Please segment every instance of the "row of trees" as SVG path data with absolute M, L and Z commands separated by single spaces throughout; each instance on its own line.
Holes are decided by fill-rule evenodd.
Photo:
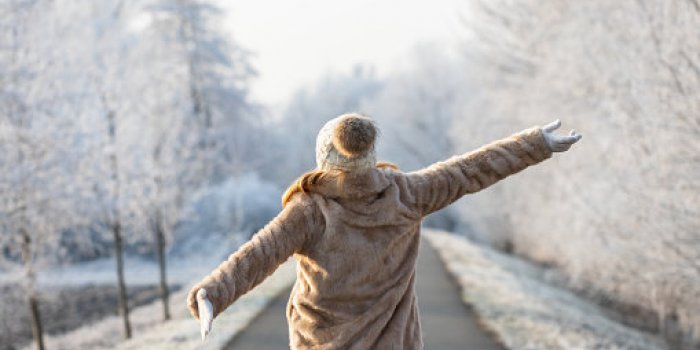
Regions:
M 42 332 L 35 285 L 37 267 L 93 254 L 95 236 L 113 241 L 119 294 L 119 309 L 126 337 L 131 337 L 123 265 L 124 241 L 139 240 L 151 242 L 161 268 L 160 281 L 164 320 L 169 318 L 165 251 L 175 226 L 182 220 L 185 201 L 198 189 L 244 171 L 257 152 L 251 140 L 260 139 L 263 132 L 256 117 L 257 108 L 248 102 L 246 91 L 249 78 L 255 74 L 248 62 L 248 53 L 232 43 L 218 25 L 220 10 L 209 1 L 167 0 L 134 1 L 130 0 L 79 1 L 9 0 L 0 4 L 0 129 L 0 261 L 4 270 L 22 268 L 37 347 L 43 349 Z
M 700 283 L 700 148 L 700 54 L 696 32 L 700 25 L 700 7 L 697 1 L 592 1 L 584 2 L 518 0 L 476 3 L 472 18 L 467 18 L 472 36 L 464 50 L 475 70 L 470 74 L 487 91 L 465 104 L 465 112 L 475 116 L 488 116 L 501 123 L 529 125 L 558 117 L 587 136 L 574 151 L 507 183 L 496 192 L 488 193 L 464 205 L 464 214 L 484 212 L 483 207 L 506 223 L 500 243 L 512 247 L 516 252 L 565 270 L 573 287 L 625 310 L 652 310 L 656 316 L 650 329 L 661 333 L 677 348 L 696 348 L 700 343 Z M 491 225 L 478 214 L 471 217 L 488 229 Z M 496 122 L 486 132 L 490 137 L 499 126 Z M 476 133 L 467 126 L 460 130 L 467 135 Z M 636 312 L 629 320 L 643 318 Z

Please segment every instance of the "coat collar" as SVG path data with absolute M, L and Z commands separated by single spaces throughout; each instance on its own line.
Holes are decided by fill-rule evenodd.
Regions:
M 380 169 L 373 167 L 371 168 L 360 169 L 343 173 L 337 172 L 331 172 L 329 176 L 323 178 L 317 185 L 314 191 L 326 197 L 358 198 L 370 196 L 373 196 L 385 190 L 391 183 L 384 169 Z

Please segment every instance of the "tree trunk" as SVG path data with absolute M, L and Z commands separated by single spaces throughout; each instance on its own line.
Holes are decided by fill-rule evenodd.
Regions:
M 35 280 L 36 276 L 32 266 L 32 243 L 31 236 L 23 229 L 20 230 L 23 238 L 22 243 L 22 260 L 24 265 L 26 282 L 25 293 L 28 295 L 27 300 L 30 310 L 32 333 L 38 350 L 44 350 L 44 346 L 42 325 L 38 306 L 38 302 L 35 295 Z
M 160 276 L 160 287 L 161 297 L 163 305 L 163 320 L 170 320 L 169 303 L 169 291 L 167 283 L 166 265 L 165 246 L 165 240 L 162 223 L 159 221 L 156 225 L 156 238 L 157 252 L 159 264 Z
M 131 338 L 131 329 L 129 319 L 129 313 L 127 295 L 124 278 L 123 257 L 123 244 L 121 232 L 121 217 L 119 208 L 120 198 L 119 160 L 117 156 L 117 124 L 115 112 L 109 106 L 106 94 L 102 91 L 101 96 L 102 102 L 106 110 L 106 117 L 108 125 L 108 129 L 109 143 L 112 149 L 109 155 L 109 159 L 111 167 L 111 178 L 114 189 L 114 195 L 113 202 L 114 204 L 112 222 L 111 226 L 113 234 L 117 272 L 118 294 L 118 314 L 123 318 L 124 332 L 125 339 Z
M 28 302 L 30 309 L 31 321 L 32 329 L 32 333 L 38 350 L 43 350 L 45 349 L 44 345 L 42 325 L 40 315 L 38 308 L 38 302 L 35 296 L 31 295 L 28 298 Z
M 112 227 L 114 238 L 117 273 L 118 291 L 118 314 L 123 318 L 124 334 L 125 339 L 131 338 L 131 329 L 129 319 L 129 313 L 126 289 L 124 275 L 123 262 L 122 239 L 119 224 L 114 224 Z

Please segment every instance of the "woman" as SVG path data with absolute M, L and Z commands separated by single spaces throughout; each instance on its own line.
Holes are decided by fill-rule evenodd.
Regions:
M 534 127 L 466 154 L 457 156 L 415 172 L 403 173 L 391 164 L 376 162 L 375 145 L 378 131 L 371 119 L 357 114 L 346 114 L 329 121 L 319 132 L 316 148 L 317 169 L 302 176 L 284 194 L 282 212 L 207 277 L 192 288 L 188 298 L 188 305 L 194 317 L 198 318 L 197 292 L 201 289 L 213 306 L 214 317 L 263 280 L 292 255 L 297 259 L 297 278 L 287 306 L 291 349 L 422 349 L 420 322 L 414 291 L 415 267 L 420 239 L 420 225 L 423 217 L 448 205 L 466 194 L 479 191 L 510 175 L 549 158 L 553 152 L 563 152 L 582 137 L 573 131 L 566 137 L 552 134 L 560 125 L 559 120 L 542 128 Z

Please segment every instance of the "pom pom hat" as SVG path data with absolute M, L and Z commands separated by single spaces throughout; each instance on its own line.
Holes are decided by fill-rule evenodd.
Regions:
M 375 123 L 368 117 L 355 113 L 351 113 L 342 115 L 327 122 L 319 132 L 316 143 L 316 161 L 318 170 L 328 170 L 337 169 L 349 171 L 374 167 L 376 163 L 375 143 L 378 133 Z

